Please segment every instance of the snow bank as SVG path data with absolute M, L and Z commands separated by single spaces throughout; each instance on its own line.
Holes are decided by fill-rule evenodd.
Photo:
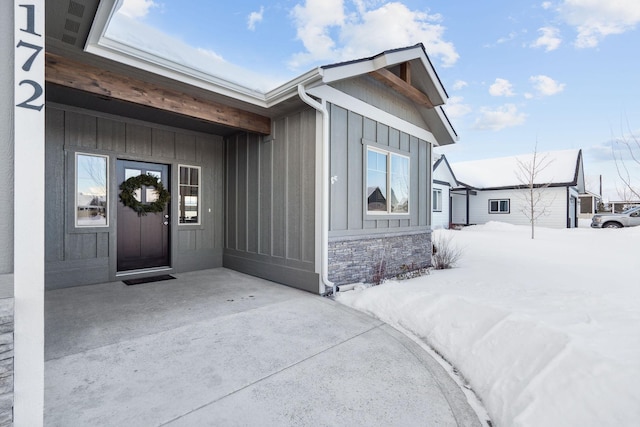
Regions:
M 339 294 L 338 301 L 371 314 L 391 324 L 407 329 L 425 341 L 457 368 L 484 402 L 495 424 L 499 426 L 543 426 L 634 425 L 640 417 L 640 395 L 634 388 L 640 377 L 640 269 L 637 263 L 637 248 L 640 241 L 640 228 L 616 230 L 537 230 L 538 238 L 533 241 L 528 237 L 529 228 L 497 223 L 471 227 L 459 232 L 443 230 L 437 233 L 451 233 L 465 254 L 458 269 L 434 272 L 430 275 L 408 281 L 391 282 L 359 292 Z

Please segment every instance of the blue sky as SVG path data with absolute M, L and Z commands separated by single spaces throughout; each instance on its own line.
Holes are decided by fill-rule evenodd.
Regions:
M 612 141 L 640 136 L 640 2 L 635 0 L 481 1 L 455 1 L 299 0 L 265 2 L 250 0 L 239 2 L 156 0 L 124 0 L 120 13 L 147 26 L 152 27 L 217 59 L 268 76 L 272 82 L 289 80 L 317 66 L 364 57 L 389 49 L 423 43 L 450 97 L 446 110 L 460 138 L 459 143 L 441 150 L 453 162 L 531 153 L 537 144 L 539 151 L 583 148 L 588 188 L 598 192 L 598 175 L 603 174 L 605 198 L 619 199 L 622 193 L 611 151 Z M 628 161 L 635 179 L 640 183 L 638 165 Z

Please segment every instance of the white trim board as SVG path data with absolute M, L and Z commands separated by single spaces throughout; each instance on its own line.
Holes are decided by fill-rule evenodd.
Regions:
M 356 113 L 380 122 L 406 133 L 426 141 L 431 144 L 437 145 L 437 140 L 431 132 L 378 108 L 327 85 L 320 86 L 308 89 L 307 92 L 312 95 Z

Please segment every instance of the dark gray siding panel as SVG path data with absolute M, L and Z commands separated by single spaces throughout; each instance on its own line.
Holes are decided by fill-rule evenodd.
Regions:
M 46 183 L 56 183 L 56 185 L 49 185 L 45 194 L 45 204 L 47 211 L 45 218 L 45 227 L 47 231 L 45 235 L 45 262 L 64 261 L 64 246 L 65 242 L 64 225 L 64 212 L 65 164 L 64 142 L 65 136 L 64 111 L 46 108 L 46 135 L 45 154 L 47 161 L 45 172 Z
M 170 131 L 166 130 L 156 129 L 152 129 L 152 156 L 155 158 L 160 158 L 175 159 L 175 132 Z
M 115 206 L 118 191 L 114 172 L 117 158 L 169 164 L 172 172 L 171 193 L 178 194 L 178 165 L 201 166 L 201 225 L 177 225 L 177 204 L 172 205 L 172 231 L 172 269 L 177 272 L 222 266 L 224 198 L 224 144 L 222 137 L 160 126 L 113 116 L 60 106 L 48 106 L 46 110 L 46 160 L 45 171 L 48 187 L 45 197 L 46 221 L 45 230 L 46 285 L 47 289 L 102 282 L 115 279 L 115 236 L 116 226 Z M 109 156 L 110 227 L 84 229 L 74 228 L 74 180 L 75 156 L 76 152 L 91 153 Z
M 126 150 L 127 154 L 149 157 L 152 155 L 152 128 L 135 123 L 126 123 Z
M 259 204 L 257 208 L 259 213 L 259 225 L 258 236 L 259 240 L 258 245 L 260 249 L 258 253 L 269 256 L 272 252 L 272 221 L 273 215 L 272 202 L 273 170 L 273 140 L 270 139 L 263 142 L 258 145 L 258 153 L 260 169 L 259 172 L 259 182 L 257 187 L 259 190 Z
M 224 266 L 314 292 L 318 291 L 318 277 L 315 271 L 315 156 L 316 152 L 315 129 L 316 112 L 310 109 L 273 120 L 273 134 L 263 139 L 255 135 L 241 134 L 228 138 L 226 146 L 227 169 L 226 188 L 227 193 L 226 216 L 227 231 L 224 255 Z
M 101 117 L 97 118 L 97 141 L 98 149 L 107 151 L 118 152 L 125 152 L 126 148 L 126 126 L 123 122 Z
M 414 231 L 427 227 L 429 219 L 430 199 L 428 192 L 428 181 L 431 177 L 430 167 L 431 147 L 429 143 L 416 137 L 338 106 L 330 105 L 330 176 L 335 179 L 331 187 L 330 202 L 330 237 L 365 235 L 375 233 Z M 390 215 L 377 218 L 366 214 L 366 153 L 367 145 L 395 152 L 410 157 L 410 215 L 398 216 Z

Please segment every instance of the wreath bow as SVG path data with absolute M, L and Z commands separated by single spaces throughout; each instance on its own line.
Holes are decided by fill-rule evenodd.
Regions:
M 161 181 L 155 176 L 148 174 L 142 174 L 138 176 L 129 178 L 120 185 L 120 191 L 119 198 L 124 205 L 134 210 L 140 217 L 149 213 L 156 213 L 163 212 L 170 198 L 170 193 L 164 187 Z M 142 203 L 135 198 L 134 194 L 137 189 L 142 188 L 142 186 L 154 187 L 158 197 L 154 202 L 148 203 Z

